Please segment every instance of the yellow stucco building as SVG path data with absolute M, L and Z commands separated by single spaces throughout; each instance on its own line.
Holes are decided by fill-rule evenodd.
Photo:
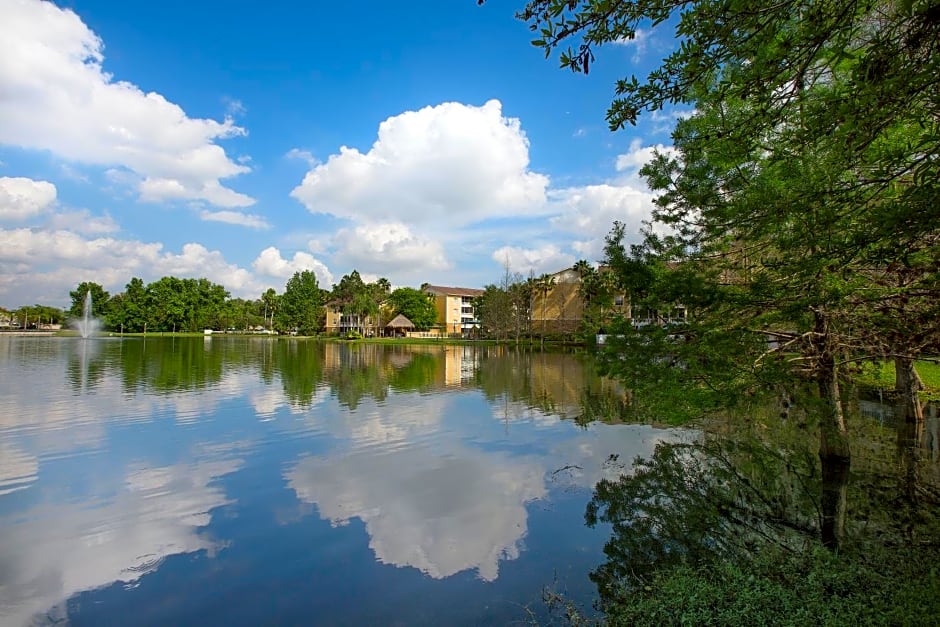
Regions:
M 425 285 L 422 290 L 433 296 L 437 313 L 436 325 L 441 332 L 447 335 L 455 335 L 470 336 L 480 324 L 474 315 L 473 300 L 485 292 L 480 289 L 429 285 Z

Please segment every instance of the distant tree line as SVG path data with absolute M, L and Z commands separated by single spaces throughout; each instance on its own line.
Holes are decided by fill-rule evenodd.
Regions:
M 0 326 L 24 329 L 31 328 L 42 328 L 48 325 L 62 324 L 66 318 L 65 313 L 61 308 L 45 305 L 35 304 L 21 307 L 12 311 L 0 307 Z
M 344 315 L 360 320 L 360 331 L 376 331 L 399 313 L 408 317 L 418 329 L 424 330 L 434 326 L 436 315 L 432 299 L 420 290 L 408 287 L 391 290 L 389 279 L 381 278 L 371 283 L 365 283 L 355 269 L 328 290 L 321 288 L 314 272 L 305 270 L 296 272 L 286 283 L 282 294 L 270 287 L 256 299 L 232 298 L 225 287 L 203 278 L 180 278 L 168 276 L 147 284 L 137 277 L 131 279 L 122 292 L 112 295 L 98 283 L 83 282 L 70 292 L 71 305 L 67 311 L 37 306 L 29 311 L 32 320 L 42 315 L 59 323 L 83 317 L 87 293 L 91 292 L 92 316 L 100 320 L 107 330 L 129 332 L 199 332 L 204 329 L 244 331 L 264 330 L 281 333 L 316 334 L 325 330 L 326 306 L 338 308 Z

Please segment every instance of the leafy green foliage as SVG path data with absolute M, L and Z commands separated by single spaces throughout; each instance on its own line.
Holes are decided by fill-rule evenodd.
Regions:
M 147 319 L 148 308 L 147 297 L 147 291 L 142 279 L 135 277 L 125 286 L 125 291 L 112 297 L 109 307 L 109 313 L 106 323 L 109 328 L 131 332 L 140 332 L 144 330 Z
M 145 289 L 145 299 L 147 310 L 147 328 L 151 331 L 178 331 L 199 332 L 206 328 L 219 328 L 221 315 L 229 294 L 222 285 L 214 284 L 205 278 L 195 279 L 182 279 L 167 276 L 147 285 Z M 138 286 L 133 286 L 135 293 Z
M 695 113 L 675 126 L 675 156 L 660 154 L 641 171 L 658 195 L 652 221 L 671 230 L 647 228 L 643 247 L 626 252 L 617 225 L 608 246 L 608 261 L 634 298 L 634 312 L 650 312 L 653 325 L 669 324 L 661 313 L 681 305 L 695 318 L 667 331 L 621 326 L 609 353 L 608 370 L 640 386 L 644 373 L 653 384 L 664 382 L 718 397 L 730 389 L 730 396 L 796 375 L 811 377 L 819 391 L 820 454 L 849 456 L 839 390 L 845 363 L 888 356 L 898 364 L 898 388 L 906 390 L 912 417 L 917 415 L 911 360 L 940 346 L 936 321 L 940 308 L 940 228 L 935 200 L 940 192 L 940 164 L 935 149 L 940 132 L 940 21 L 933 1 L 825 3 L 787 0 L 756 10 L 751 2 L 584 0 L 531 0 L 519 14 L 539 36 L 533 43 L 547 52 L 575 44 L 559 54 L 562 66 L 587 74 L 598 46 L 635 38 L 640 28 L 671 32 L 678 45 L 643 81 L 631 76 L 620 81 L 607 118 L 613 130 L 635 122 L 639 114 L 682 102 L 694 105 Z
M 885 122 L 926 107 L 935 114 L 938 79 L 938 25 L 935 3 L 925 0 L 898 3 L 849 1 L 841 3 L 821 3 L 804 0 L 787 0 L 756 10 L 752 2 L 731 0 L 716 3 L 703 0 L 666 1 L 662 0 L 530 0 L 518 14 L 538 36 L 532 43 L 549 55 L 558 48 L 562 67 L 587 74 L 594 60 L 594 48 L 613 42 L 635 39 L 640 29 L 679 44 L 644 81 L 633 75 L 616 82 L 617 96 L 606 115 L 613 130 L 635 122 L 641 112 L 658 110 L 669 104 L 697 102 L 704 84 L 714 84 L 714 91 L 727 100 L 750 100 L 755 103 L 754 116 L 757 124 L 780 123 L 802 105 L 790 96 L 809 86 L 827 82 L 835 71 L 852 77 L 849 83 L 831 86 L 828 100 L 819 104 L 813 135 L 827 131 L 848 147 L 867 145 Z M 740 133 L 757 140 L 748 124 Z
M 430 295 L 415 288 L 405 287 L 394 290 L 388 297 L 387 303 L 392 307 L 395 315 L 402 314 L 412 322 L 417 330 L 426 331 L 434 325 L 437 315 L 433 299 Z
M 757 625 L 825 625 L 870 624 L 910 625 L 933 623 L 940 619 L 940 601 L 935 593 L 940 587 L 940 574 L 935 566 L 938 556 L 935 551 L 904 548 L 891 552 L 881 549 L 864 553 L 831 553 L 819 547 L 794 554 L 778 549 L 765 550 L 748 561 L 718 560 L 698 566 L 683 565 L 660 572 L 645 585 L 630 592 L 622 601 L 607 607 L 607 623 L 630 625 L 686 625 L 699 624 L 735 625 L 744 622 Z
M 34 304 L 21 307 L 11 313 L 0 308 L 0 320 L 8 321 L 12 326 L 22 327 L 26 325 L 33 327 L 41 325 L 54 324 L 63 324 L 66 320 L 66 313 L 60 309 L 56 307 L 38 304 Z
M 485 286 L 483 294 L 474 299 L 474 312 L 481 325 L 481 331 L 484 337 L 492 337 L 498 341 L 509 337 L 514 327 L 514 312 L 512 306 L 512 301 L 508 291 L 490 283 L 490 285 Z
M 105 291 L 101 285 L 91 282 L 82 282 L 74 290 L 69 293 L 71 300 L 71 305 L 68 311 L 68 315 L 73 318 L 82 318 L 84 311 L 84 306 L 87 294 L 90 292 L 92 297 L 92 310 L 89 314 L 96 318 L 103 318 L 108 314 L 107 310 L 109 302 L 109 293 Z
M 592 266 L 585 260 L 580 260 L 574 264 L 573 269 L 578 273 L 580 281 L 579 290 L 579 295 L 582 305 L 581 334 L 590 339 L 608 324 L 615 304 L 615 296 L 624 296 L 617 275 L 608 271 L 600 271 Z
M 323 328 L 323 316 L 321 295 L 316 276 L 313 272 L 306 270 L 297 272 L 287 282 L 284 293 L 280 298 L 276 317 L 281 328 L 292 330 L 296 329 L 301 335 L 310 335 Z
M 389 295 L 390 283 L 386 278 L 379 278 L 376 282 L 367 284 L 362 279 L 358 271 L 354 270 L 349 274 L 343 276 L 339 283 L 334 285 L 328 299 L 334 304 L 338 304 L 344 316 L 347 320 L 346 325 L 356 327 L 356 332 L 362 335 L 378 336 L 387 321 L 384 317 L 383 304 Z

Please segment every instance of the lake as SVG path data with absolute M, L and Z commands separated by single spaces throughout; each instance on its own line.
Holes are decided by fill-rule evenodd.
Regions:
M 0 337 L 0 624 L 147 625 L 203 625 L 520 624 L 546 618 L 543 589 L 557 590 L 589 612 L 596 589 L 587 575 L 602 562 L 609 526 L 585 527 L 584 508 L 598 479 L 617 477 L 636 456 L 649 456 L 659 442 L 689 439 L 693 432 L 617 423 L 628 401 L 623 389 L 596 376 L 587 357 L 560 353 L 525 353 L 502 347 L 352 344 L 265 338 L 130 338 Z
M 774 611 L 770 623 L 804 610 L 803 598 L 823 599 L 812 611 L 862 620 L 933 622 L 940 616 L 940 574 L 940 407 L 928 405 L 922 422 L 900 420 L 888 399 L 847 388 L 845 404 L 852 441 L 851 468 L 819 459 L 812 390 L 799 382 L 765 391 L 695 431 L 630 423 L 648 417 L 643 400 L 596 374 L 589 354 L 520 351 L 506 346 L 384 345 L 267 337 L 91 338 L 0 336 L 0 625 L 306 625 L 543 624 L 560 618 L 571 604 L 583 615 L 596 616 L 597 607 L 628 617 L 622 586 L 651 581 L 683 563 L 722 564 L 724 558 L 755 572 L 739 584 L 755 591 L 780 586 L 763 605 L 727 611 Z M 799 557 L 824 546 L 839 549 L 823 572 Z M 815 577 L 839 577 L 840 587 L 813 587 Z

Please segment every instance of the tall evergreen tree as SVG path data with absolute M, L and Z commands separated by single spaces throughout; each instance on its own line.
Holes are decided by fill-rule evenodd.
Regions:
M 697 317 L 680 334 L 649 328 L 633 348 L 655 357 L 650 348 L 661 348 L 650 367 L 677 359 L 673 377 L 717 379 L 723 371 L 728 385 L 766 377 L 778 366 L 795 363 L 815 380 L 820 391 L 821 456 L 849 457 L 839 401 L 840 368 L 846 357 L 863 358 L 879 345 L 906 371 L 914 354 L 932 341 L 894 332 L 878 312 L 901 306 L 916 320 L 940 301 L 935 260 L 940 256 L 936 199 L 940 126 L 940 26 L 934 1 L 824 3 L 787 0 L 756 10 L 752 2 L 691 0 L 669 4 L 654 0 L 533 0 L 519 13 L 540 36 L 534 43 L 548 52 L 576 42 L 560 55 L 562 65 L 580 73 L 589 71 L 597 45 L 635 38 L 640 28 L 673 29 L 681 44 L 642 82 L 635 76 L 620 81 L 607 118 L 613 130 L 634 123 L 641 113 L 680 103 L 695 105 L 696 115 L 678 124 L 674 137 L 680 157 L 661 155 L 643 171 L 660 195 L 654 220 L 674 229 L 665 239 L 648 231 L 646 249 L 626 252 L 616 232 L 608 249 L 613 266 L 620 262 L 621 280 L 639 291 L 649 307 L 667 306 L 678 299 L 692 305 Z M 768 351 L 762 337 L 771 330 L 785 349 L 799 354 L 796 363 L 780 358 L 783 351 Z M 902 280 L 891 268 L 914 267 Z M 872 280 L 878 273 L 892 280 Z

